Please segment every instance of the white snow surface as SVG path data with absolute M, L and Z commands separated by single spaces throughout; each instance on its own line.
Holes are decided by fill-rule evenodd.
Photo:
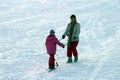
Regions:
M 63 0 L 7 0 L 0 0 L 0 80 L 120 80 L 120 0 Z M 48 35 L 50 30 L 54 29 L 56 33 L 56 38 L 60 39 L 67 25 L 70 21 L 69 16 L 74 13 L 77 17 L 77 21 L 81 24 L 80 40 L 77 48 L 79 56 L 79 59 L 77 63 L 73 63 L 69 64 L 66 63 L 67 58 L 66 55 L 66 46 L 64 49 L 58 46 L 57 47 L 57 51 L 55 56 L 56 60 L 59 64 L 56 70 L 48 73 L 46 69 L 48 68 L 48 61 L 49 57 L 46 52 L 45 44 L 45 40 Z M 67 38 L 60 41 L 66 45 Z

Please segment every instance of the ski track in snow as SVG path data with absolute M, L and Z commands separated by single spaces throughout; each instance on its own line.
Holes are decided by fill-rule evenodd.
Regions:
M 35 16 L 26 17 L 24 18 L 16 19 L 8 21 L 7 21 L 0 23 L 1 25 L 6 24 L 15 23 L 16 22 L 28 20 L 33 18 L 40 17 L 42 15 L 37 15 Z
M 110 67 L 107 66 L 109 62 L 114 62 L 114 59 L 110 60 L 112 55 L 114 58 L 117 54 L 118 58 L 118 60 L 116 57 L 116 60 L 120 61 L 119 49 L 120 39 L 119 35 L 120 35 L 120 25 L 119 21 L 120 17 L 116 14 L 113 15 L 114 17 L 118 16 L 115 27 L 113 23 L 106 24 L 108 23 L 106 22 L 110 22 L 105 18 L 112 19 L 112 16 L 111 17 L 109 13 L 107 17 L 100 11 L 103 10 L 104 12 L 104 6 L 109 12 L 109 8 L 104 5 L 105 4 L 111 7 L 116 7 L 116 9 L 120 9 L 118 5 L 119 0 L 115 2 L 111 0 L 100 0 L 96 1 L 88 0 L 76 0 L 75 2 L 67 0 L 65 2 L 52 0 L 44 0 L 43 2 L 38 0 L 26 0 L 22 2 L 21 3 L 21 4 L 15 6 L 4 12 L 0 11 L 0 15 L 4 16 L 6 20 L 4 20 L 0 19 L 0 36 L 2 36 L 2 39 L 0 39 L 0 72 L 0 80 L 74 80 L 77 78 L 76 80 L 118 80 L 120 79 L 119 75 L 120 77 L 120 63 L 116 64 L 116 66 Z M 59 65 L 59 66 L 56 70 L 49 73 L 47 71 L 47 64 L 48 56 L 46 53 L 44 43 L 40 41 L 45 41 L 45 39 L 48 34 L 44 34 L 43 33 L 48 33 L 51 28 L 47 26 L 54 26 L 55 30 L 58 31 L 56 35 L 60 35 L 61 36 L 65 28 L 64 29 L 66 23 L 65 20 L 68 20 L 69 16 L 72 13 L 76 13 L 81 24 L 81 32 L 80 39 L 81 39 L 78 47 L 79 55 L 79 59 L 78 63 L 66 64 L 66 49 L 62 49 L 58 47 L 56 57 L 56 61 L 58 61 Z M 38 6 L 38 8 L 43 8 L 42 5 L 46 4 L 48 5 L 44 7 L 46 10 L 47 8 L 48 12 L 43 10 L 43 14 L 41 10 L 40 13 L 37 9 L 35 14 L 33 14 L 28 12 L 28 16 L 27 18 L 27 13 L 23 14 L 22 10 L 24 10 L 24 8 L 29 11 L 29 7 L 33 8 L 32 10 L 36 9 L 35 3 L 36 5 L 40 4 L 41 5 L 40 7 Z M 104 27 L 108 27 L 108 29 L 109 24 L 113 27 L 111 27 L 114 31 L 113 36 L 110 31 L 109 32 L 112 36 L 104 36 L 106 35 L 106 31 Z M 15 34 L 19 37 L 14 38 L 12 37 L 15 29 L 16 25 L 21 25 L 22 28 L 17 28 L 21 31 L 20 32 Z M 56 22 L 58 23 L 50 22 L 49 19 L 54 22 L 54 17 L 50 17 L 54 15 L 59 18 Z M 10 18 L 8 18 L 12 15 L 13 16 L 14 14 L 22 17 Z M 31 23 L 31 29 L 30 30 L 29 25 L 24 26 L 23 22 L 27 24 Z M 56 25 L 58 25 L 60 20 L 61 24 L 59 25 L 63 27 L 58 29 Z M 63 11 L 67 12 L 60 17 L 58 13 L 62 14 L 62 10 Z M 52 9 L 54 5 L 58 2 L 59 2 L 57 6 L 53 9 Z M 13 27 L 13 31 L 11 30 L 12 34 L 9 31 L 10 27 L 12 29 L 12 25 Z M 30 20 L 34 20 L 35 19 L 37 24 L 33 22 Z M 98 32 L 102 32 L 101 33 L 97 33 L 97 28 L 95 27 L 98 27 Z M 22 38 L 21 36 L 20 38 L 18 34 L 22 34 Z M 17 13 L 20 9 L 21 14 Z M 42 24 L 43 25 L 42 27 L 38 27 L 38 26 Z M 60 19 L 62 17 L 65 17 L 65 19 Z M 12 40 L 16 40 L 15 44 Z M 40 29 L 44 30 L 40 32 L 39 31 Z M 62 40 L 62 42 L 67 42 L 64 40 Z M 115 54 L 112 53 L 116 50 Z M 68 9 L 68 12 L 64 11 Z M 37 25 L 37 27 L 32 27 L 32 26 L 36 26 Z M 59 7 L 60 4 L 64 4 L 60 6 Z M 113 12 L 114 14 L 114 8 L 113 10 L 112 8 Z M 46 16 L 47 13 L 51 13 L 47 15 Z M 24 31 L 23 31 L 20 29 L 24 29 Z M 107 70 L 110 68 L 109 72 Z M 8 33 L 7 30 L 6 32 L 8 26 Z M 43 34 L 42 37 L 40 34 Z M 32 6 L 32 2 L 34 3 Z M 4 40 L 3 44 L 2 40 Z M 94 41 L 94 43 L 90 43 Z M 20 3 L 19 0 L 18 3 Z M 98 7 L 98 9 L 95 8 Z M 29 21 L 29 23 L 26 22 Z M 43 22 L 46 21 L 46 23 Z M 0 9 L 1 11 L 1 6 Z M 54 11 L 56 10 L 57 12 Z M 100 17 L 102 16 L 103 18 Z M 41 39 L 39 40 L 36 39 Z M 103 70 L 105 69 L 106 71 Z

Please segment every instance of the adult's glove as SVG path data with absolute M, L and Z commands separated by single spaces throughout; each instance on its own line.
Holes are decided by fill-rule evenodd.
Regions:
M 62 35 L 62 39 L 66 38 L 64 37 L 66 36 Z
M 76 37 L 72 38 L 75 40 L 78 38 Z

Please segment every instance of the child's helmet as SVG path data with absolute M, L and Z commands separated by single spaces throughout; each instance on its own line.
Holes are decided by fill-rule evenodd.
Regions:
M 55 31 L 53 29 L 51 30 L 50 31 L 50 35 L 55 35 Z

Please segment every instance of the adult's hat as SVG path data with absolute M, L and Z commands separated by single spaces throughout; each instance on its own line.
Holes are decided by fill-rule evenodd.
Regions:
M 69 17 L 71 18 L 75 18 L 77 17 L 73 14 Z
M 55 31 L 54 30 L 50 30 L 50 35 L 55 35 Z

